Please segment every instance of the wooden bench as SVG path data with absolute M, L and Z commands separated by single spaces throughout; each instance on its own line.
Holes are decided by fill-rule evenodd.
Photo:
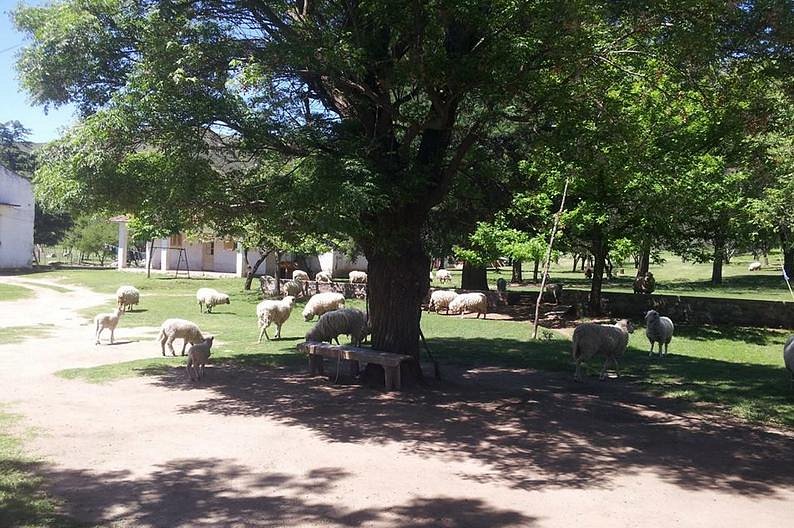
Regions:
M 385 390 L 401 390 L 400 364 L 411 357 L 407 355 L 380 351 L 347 345 L 335 345 L 327 343 L 307 341 L 297 345 L 297 349 L 309 356 L 309 369 L 311 374 L 324 374 L 323 363 L 323 358 L 351 361 L 355 361 L 355 368 L 359 367 L 357 362 L 371 363 L 381 365 L 385 371 Z

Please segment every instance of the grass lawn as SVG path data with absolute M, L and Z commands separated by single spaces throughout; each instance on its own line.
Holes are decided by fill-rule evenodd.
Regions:
M 49 497 L 43 490 L 43 479 L 39 476 L 41 472 L 40 464 L 24 455 L 21 448 L 21 439 L 10 432 L 17 421 L 17 417 L 0 410 L 0 526 L 5 527 L 19 526 L 32 527 L 56 527 L 66 528 L 79 526 L 74 521 L 58 513 L 58 506 L 55 500 Z
M 32 290 L 20 286 L 9 284 L 4 284 L 0 283 L 0 302 L 5 301 L 12 301 L 32 297 L 34 294 Z
M 668 253 L 663 255 L 665 262 L 660 265 L 652 265 L 651 269 L 657 281 L 656 293 L 662 294 L 719 297 L 731 297 L 767 300 L 793 300 L 781 273 L 778 256 L 770 255 L 770 266 L 757 272 L 747 272 L 747 265 L 753 260 L 751 255 L 742 255 L 735 257 L 730 264 L 723 266 L 723 284 L 715 287 L 710 283 L 711 271 L 711 263 L 695 264 L 682 262 L 680 257 Z M 590 282 L 581 271 L 571 272 L 572 260 L 566 257 L 551 266 L 550 273 L 552 281 L 561 282 L 567 287 L 590 290 Z M 627 263 L 624 275 L 604 283 L 604 291 L 633 291 L 632 287 L 635 273 L 632 263 Z M 510 281 L 512 275 L 510 267 L 504 267 L 499 272 L 489 269 L 488 276 L 489 284 L 495 289 L 496 281 L 500 278 Z M 512 287 L 509 289 L 524 290 L 533 290 L 537 287 L 529 281 L 533 278 L 531 262 L 523 265 L 525 285 Z M 450 270 L 453 278 L 453 286 L 460 287 L 461 270 Z M 442 286 L 437 282 L 433 282 L 433 286 Z

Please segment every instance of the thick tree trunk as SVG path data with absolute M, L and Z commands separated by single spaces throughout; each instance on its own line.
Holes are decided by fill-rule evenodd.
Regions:
M 537 283 L 538 281 L 539 271 L 540 259 L 535 259 L 534 263 L 533 274 L 533 282 Z
M 464 262 L 462 274 L 462 279 L 461 288 L 467 290 L 488 290 L 487 277 L 487 271 L 485 267 L 479 267 L 472 265 L 467 262 Z
M 787 275 L 790 279 L 794 279 L 794 238 L 789 230 L 782 226 L 780 230 L 781 249 L 783 253 L 783 266 Z
M 260 253 L 260 257 L 248 271 L 246 276 L 246 280 L 244 286 L 244 290 L 250 290 L 253 279 L 258 269 L 261 265 L 266 259 L 270 253 L 270 251 L 264 252 L 259 248 Z M 246 262 L 247 260 L 247 250 L 246 252 Z
M 512 278 L 511 282 L 516 283 L 521 283 L 523 280 L 523 276 L 522 263 L 520 259 L 515 259 L 512 264 Z
M 601 313 L 601 294 L 606 260 L 607 248 L 606 244 L 603 240 L 595 239 L 592 246 L 594 260 L 593 263 L 593 275 L 590 294 L 589 307 L 591 314 L 596 315 Z
M 651 247 L 650 242 L 644 242 L 641 249 L 641 253 L 639 262 L 639 266 L 637 270 L 637 276 L 641 275 L 645 275 L 649 270 L 650 262 L 650 255 Z
M 573 263 L 572 272 L 576 272 L 577 270 L 578 260 L 578 256 L 575 252 L 573 255 Z
M 714 285 L 722 284 L 722 278 L 723 266 L 725 255 L 725 250 L 724 243 L 720 240 L 714 240 L 714 251 L 712 271 L 711 282 Z

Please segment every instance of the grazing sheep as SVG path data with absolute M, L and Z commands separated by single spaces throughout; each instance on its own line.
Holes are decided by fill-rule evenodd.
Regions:
M 282 293 L 286 296 L 298 297 L 302 296 L 303 292 L 303 284 L 299 281 L 292 280 L 287 282 L 282 285 Z
M 319 283 L 330 283 L 332 282 L 332 278 L 330 274 L 326 272 L 322 271 L 321 271 L 317 273 L 315 277 L 315 281 Z
M 559 300 L 561 297 L 563 289 L 563 285 L 558 283 L 551 284 L 545 284 L 544 294 L 551 294 L 554 298 L 555 304 L 559 304 Z
M 448 282 L 452 283 L 452 278 L 450 272 L 445 269 L 440 269 L 436 271 L 435 276 L 436 280 L 443 284 L 443 283 Z
M 183 346 L 181 354 L 184 357 L 186 347 L 189 342 L 192 345 L 204 341 L 204 337 L 196 324 L 191 321 L 175 318 L 165 320 L 162 324 L 158 338 L 161 345 L 162 355 L 165 356 L 165 346 L 167 345 L 171 352 L 172 356 L 176 356 L 172 343 L 175 339 L 179 338 L 183 339 Z
M 638 275 L 635 279 L 633 285 L 634 293 L 651 294 L 655 289 L 655 278 L 651 272 L 647 272 L 643 275 Z
M 443 309 L 448 315 L 449 311 L 449 304 L 459 295 L 455 292 L 450 290 L 434 290 L 431 295 L 428 306 L 428 310 L 438 313 Z
M 789 337 L 784 346 L 784 363 L 787 369 L 791 374 L 791 384 L 794 388 L 794 335 Z
M 204 307 L 206 306 L 207 313 L 211 313 L 212 308 L 217 305 L 226 304 L 230 304 L 229 296 L 216 290 L 209 288 L 200 288 L 196 294 L 196 298 L 202 313 L 204 312 Z
M 277 339 L 281 337 L 281 327 L 286 322 L 290 315 L 292 310 L 295 298 L 294 296 L 286 296 L 280 300 L 266 300 L 259 303 L 256 308 L 256 312 L 260 331 L 258 341 L 260 344 L 263 334 L 269 341 L 270 339 L 266 331 L 267 327 L 272 323 L 276 325 L 277 330 L 275 336 Z
M 449 303 L 448 312 L 457 313 L 462 315 L 466 312 L 476 312 L 477 314 L 476 318 L 479 318 L 480 314 L 482 314 L 484 319 L 487 317 L 488 303 L 486 295 L 482 293 L 477 292 L 475 293 L 467 293 L 458 295 Z
M 331 343 L 333 339 L 336 339 L 338 344 L 338 336 L 344 334 L 350 336 L 351 344 L 355 346 L 359 346 L 369 333 L 367 321 L 365 314 L 359 310 L 350 308 L 344 308 L 324 313 L 305 337 L 306 341 L 327 342 Z
M 307 281 L 305 282 L 311 281 L 307 272 L 302 270 L 297 269 L 293 271 L 292 275 L 292 279 L 296 281 Z
M 367 284 L 367 273 L 362 271 L 351 271 L 349 274 L 349 282 L 354 283 L 362 283 Z
M 578 325 L 574 330 L 572 342 L 572 353 L 576 366 L 574 377 L 575 381 L 582 381 L 581 366 L 585 360 L 600 354 L 606 358 L 601 372 L 600 379 L 606 379 L 607 364 L 611 361 L 615 363 L 616 375 L 618 368 L 617 357 L 622 355 L 625 351 L 629 340 L 629 334 L 634 332 L 634 328 L 631 322 L 625 319 L 619 321 L 614 325 L 601 325 L 593 323 L 586 323 Z
M 755 261 L 751 262 L 748 266 L 748 271 L 757 271 L 761 270 L 762 266 L 761 262 Z
M 316 315 L 318 317 L 327 312 L 345 307 L 345 298 L 343 294 L 334 292 L 323 292 L 312 296 L 307 303 L 302 313 L 305 322 L 310 322 Z
M 188 350 L 187 355 L 186 372 L 191 381 L 200 380 L 204 374 L 204 368 L 211 353 L 211 348 L 214 340 L 214 336 L 210 336 L 200 343 L 192 345 Z M 194 378 L 193 373 L 197 376 Z M 193 370 L 191 373 L 191 366 Z
M 114 331 L 118 324 L 120 317 L 124 312 L 120 305 L 112 312 L 99 314 L 94 317 L 95 329 L 95 337 L 96 339 L 95 344 L 100 344 L 100 335 L 104 329 L 109 329 L 111 333 L 110 338 L 110 343 L 114 344 Z
M 120 309 L 123 311 L 131 310 L 133 305 L 137 305 L 139 303 L 140 293 L 134 286 L 128 285 L 121 285 L 116 292 L 117 303 Z
M 650 343 L 650 347 L 649 358 L 653 353 L 654 345 L 655 341 L 659 343 L 659 357 L 663 356 L 662 347 L 664 343 L 664 355 L 667 355 L 668 347 L 674 332 L 674 324 L 670 318 L 661 315 L 655 310 L 650 310 L 645 314 L 646 328 L 646 335 Z

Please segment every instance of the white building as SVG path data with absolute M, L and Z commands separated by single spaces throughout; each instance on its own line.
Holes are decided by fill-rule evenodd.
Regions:
M 247 265 L 244 250 L 241 244 L 230 239 L 215 238 L 211 241 L 192 240 L 182 234 L 176 234 L 167 238 L 155 240 L 151 260 L 152 269 L 161 271 L 188 270 L 192 272 L 217 272 L 233 274 L 241 277 L 247 275 Z M 352 261 L 343 254 L 336 251 L 330 251 L 317 256 L 307 258 L 308 271 L 312 276 L 321 269 L 335 277 L 346 277 L 351 270 L 367 271 L 367 261 L 363 256 Z M 119 224 L 119 237 L 117 263 L 119 269 L 127 268 L 128 242 L 127 219 L 124 215 L 110 219 Z M 274 275 L 277 264 L 275 253 L 271 253 L 257 270 L 257 275 Z M 261 255 L 256 249 L 248 249 L 248 264 L 253 265 Z M 147 244 L 145 262 L 149 261 L 150 244 Z M 291 260 L 291 255 L 284 254 L 281 260 Z
M 34 220 L 35 209 L 32 185 L 30 180 L 11 171 L 0 165 L 0 269 L 21 268 L 32 268 Z

